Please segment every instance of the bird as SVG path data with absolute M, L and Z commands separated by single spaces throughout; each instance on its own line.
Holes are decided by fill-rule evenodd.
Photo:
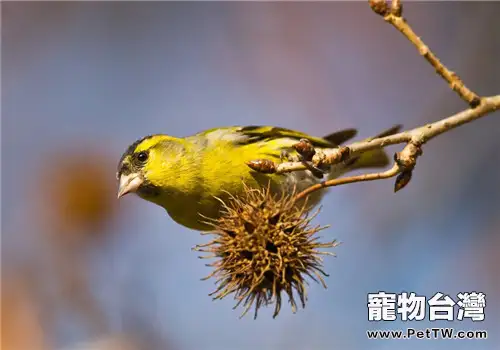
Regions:
M 140 138 L 127 147 L 119 160 L 116 177 L 119 183 L 118 199 L 132 192 L 143 199 L 164 208 L 175 222 L 190 229 L 200 231 L 209 231 L 214 228 L 206 219 L 216 220 L 221 217 L 224 200 L 230 196 L 239 197 L 248 188 L 261 189 L 267 186 L 274 193 L 286 193 L 293 190 L 298 192 L 310 186 L 326 180 L 335 178 L 355 169 L 380 168 L 387 166 L 390 160 L 383 149 L 372 150 L 330 167 L 322 177 L 310 169 L 278 174 L 263 173 L 249 167 L 247 163 L 260 159 L 267 159 L 278 163 L 286 159 L 297 159 L 298 154 L 294 146 L 301 140 L 307 139 L 316 149 L 335 148 L 357 136 L 357 129 L 352 128 L 340 130 L 323 137 L 314 137 L 302 132 L 280 127 L 251 125 L 212 128 L 186 137 L 177 137 L 165 134 L 153 134 Z M 311 194 L 307 200 L 309 205 L 313 207 L 320 203 L 326 188 Z M 397 133 L 402 125 L 396 125 L 371 138 L 388 136 Z

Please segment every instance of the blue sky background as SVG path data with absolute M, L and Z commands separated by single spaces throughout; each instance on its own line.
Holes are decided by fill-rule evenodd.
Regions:
M 325 199 L 317 223 L 333 225 L 322 236 L 338 239 L 344 243 L 335 250 L 339 257 L 325 259 L 329 289 L 311 283 L 307 308 L 293 315 L 286 306 L 276 320 L 271 319 L 272 309 L 262 311 L 255 322 L 250 316 L 239 320 L 231 299 L 214 302 L 207 295 L 213 288 L 212 281 L 199 281 L 210 271 L 190 248 L 209 239 L 175 224 L 160 208 L 132 196 L 115 203 L 116 215 L 105 228 L 105 239 L 74 247 L 63 255 L 67 265 L 77 264 L 87 277 L 86 282 L 94 310 L 89 319 L 81 309 L 71 307 L 73 295 L 60 296 L 57 287 L 65 277 L 54 267 L 54 246 L 44 235 L 51 230 L 40 207 L 51 207 L 51 194 L 38 194 L 40 168 L 55 167 L 73 157 L 72 149 L 95 154 L 109 160 L 103 167 L 111 182 L 121 153 L 134 140 L 152 132 L 184 136 L 215 126 L 262 124 L 284 126 L 320 136 L 341 128 L 358 127 L 360 137 L 367 137 L 399 122 L 410 128 L 448 116 L 466 107 L 395 29 L 386 24 L 363 3 L 153 3 L 121 2 L 99 3 L 2 3 L 2 268 L 27 280 L 26 267 L 37 276 L 34 296 L 41 310 L 39 319 L 48 343 L 55 350 L 108 334 L 126 333 L 147 343 L 147 349 L 214 349 L 404 349 L 494 349 L 499 345 L 500 315 L 498 271 L 500 240 L 500 158 L 498 154 L 500 121 L 498 113 L 449 133 L 426 145 L 410 186 L 395 196 L 391 180 L 334 188 Z M 471 88 L 483 95 L 500 94 L 500 34 L 498 24 L 499 3 L 443 3 L 405 4 L 406 15 L 416 31 L 451 69 L 457 71 Z M 367 321 L 366 294 L 381 290 L 389 292 L 413 291 L 430 297 L 438 291 L 454 296 L 459 292 L 478 291 L 487 294 L 486 322 L 459 322 L 397 322 L 371 323 Z M 367 340 L 366 329 L 426 328 L 432 326 L 489 330 L 489 341 L 395 341 Z M 96 329 L 93 316 L 101 321 Z

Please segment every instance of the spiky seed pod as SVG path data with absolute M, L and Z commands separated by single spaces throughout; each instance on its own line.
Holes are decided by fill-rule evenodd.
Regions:
M 279 314 L 282 301 L 282 291 L 288 296 L 293 312 L 297 311 L 296 295 L 304 309 L 307 298 L 304 277 L 307 276 L 316 282 L 320 282 L 326 289 L 326 284 L 322 276 L 328 276 L 322 269 L 321 255 L 335 255 L 330 252 L 325 252 L 317 249 L 334 247 L 339 243 L 335 241 L 324 243 L 319 242 L 316 233 L 327 227 L 312 226 L 311 221 L 317 213 L 310 215 L 305 208 L 297 206 L 292 195 L 273 196 L 268 189 L 257 190 L 246 187 L 245 195 L 239 198 L 231 196 L 223 204 L 223 214 L 220 219 L 207 221 L 215 227 L 213 231 L 206 233 L 215 236 L 213 240 L 207 244 L 196 246 L 194 250 L 211 254 L 199 258 L 216 258 L 215 262 L 207 264 L 215 270 L 203 279 L 216 278 L 216 290 L 210 294 L 214 300 L 223 298 L 233 293 L 237 303 L 234 308 L 241 305 L 245 308 L 242 317 L 255 305 L 254 319 L 260 307 L 275 304 L 273 318 Z

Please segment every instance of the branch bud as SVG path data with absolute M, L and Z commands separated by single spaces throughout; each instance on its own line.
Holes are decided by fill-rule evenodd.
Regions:
M 316 152 L 314 148 L 314 147 L 309 140 L 305 139 L 301 139 L 298 143 L 294 144 L 293 147 L 303 158 L 304 161 L 311 161 Z
M 255 160 L 247 162 L 246 163 L 251 169 L 265 174 L 271 174 L 276 172 L 276 165 L 273 161 L 265 159 L 258 159 L 260 160 Z
M 412 177 L 412 170 L 407 170 L 409 171 L 404 171 L 399 174 L 396 179 L 394 190 L 394 192 L 397 192 L 405 187 L 410 181 Z
M 369 0 L 369 4 L 372 10 L 376 13 L 382 16 L 384 16 L 388 14 L 389 12 L 389 8 L 387 4 L 386 0 Z

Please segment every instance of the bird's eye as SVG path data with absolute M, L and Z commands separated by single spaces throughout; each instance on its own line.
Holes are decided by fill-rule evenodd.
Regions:
M 146 162 L 148 158 L 148 153 L 144 151 L 142 151 L 137 154 L 137 160 L 142 163 Z

